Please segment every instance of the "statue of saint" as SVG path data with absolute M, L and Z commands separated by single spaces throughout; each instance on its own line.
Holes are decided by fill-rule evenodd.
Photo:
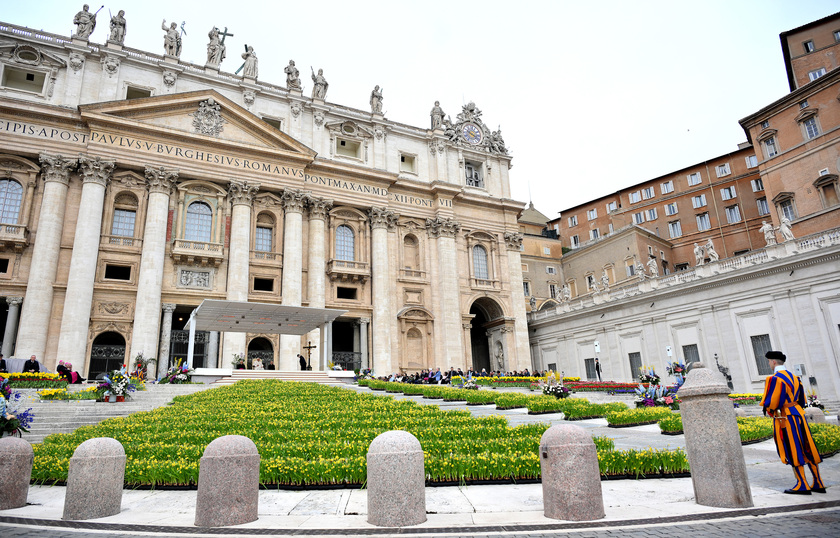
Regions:
M 207 46 L 207 65 L 219 66 L 226 56 L 226 47 L 219 35 L 219 31 L 217 27 L 213 27 L 208 34 L 210 40 Z
M 644 266 L 641 261 L 638 261 L 636 265 L 636 269 L 637 277 L 638 275 L 640 281 L 644 281 L 646 277 L 645 267 Z
M 529 302 L 531 309 L 531 311 L 535 311 L 536 309 L 536 305 L 537 301 L 535 296 L 531 296 Z
M 789 241 L 795 239 L 791 227 L 791 221 L 787 217 L 783 216 L 781 219 L 779 228 L 778 228 L 783 237 L 783 241 Z
M 766 242 L 766 246 L 769 246 L 777 244 L 775 232 L 775 228 L 770 224 L 765 221 L 762 221 L 762 225 L 758 230 L 763 233 Z
M 76 25 L 76 32 L 72 37 L 83 39 L 88 39 L 94 30 L 96 25 L 96 13 L 89 13 L 89 4 L 84 4 L 83 9 L 76 14 L 72 22 Z
M 651 278 L 659 276 L 659 271 L 657 263 L 655 258 L 651 257 L 647 263 L 648 270 L 650 274 Z
M 312 98 L 324 100 L 329 85 L 328 83 L 323 75 L 323 69 L 319 69 L 319 70 L 316 76 L 313 69 L 312 78 L 314 84 L 312 92 Z
M 383 99 L 382 92 L 379 85 L 376 85 L 370 96 L 370 103 L 371 109 L 373 114 L 382 114 L 382 105 Z
M 490 137 L 490 143 L 493 150 L 499 153 L 503 154 L 507 154 L 507 151 L 504 140 L 502 137 L 500 129 L 496 131 L 493 131 Z
M 696 266 L 700 266 L 704 264 L 705 260 L 705 252 L 704 247 L 694 243 L 694 251 Z
M 431 110 L 430 114 L 431 118 L 431 129 L 437 129 L 443 127 L 443 119 L 445 115 L 444 111 L 440 106 L 439 101 L 435 101 L 434 106 Z
M 605 269 L 602 274 L 601 281 L 602 285 L 604 289 L 605 290 L 609 289 L 609 277 Z
M 709 238 L 705 246 L 706 253 L 710 259 L 710 262 L 715 262 L 719 260 L 719 256 L 714 248 L 714 244 L 712 238 Z
M 111 17 L 110 25 L 111 33 L 107 41 L 123 45 L 126 32 L 126 20 L 124 17 L 125 11 L 120 9 L 117 15 Z
M 570 288 L 568 284 L 564 284 L 562 288 L 562 300 L 565 301 L 569 301 L 571 298 L 571 292 Z
M 177 24 L 173 21 L 168 28 L 164 19 L 161 27 L 164 32 L 166 32 L 164 39 L 164 45 L 165 55 L 179 57 L 181 52 L 181 47 L 182 43 L 180 34 L 177 28 Z
M 288 66 L 283 69 L 286 74 L 286 84 L 288 89 L 295 89 L 299 90 L 302 88 L 301 83 L 299 77 L 299 72 L 295 65 L 294 61 L 290 59 Z
M 243 72 L 243 78 L 249 78 L 256 79 L 258 75 L 258 60 L 255 54 L 253 46 L 247 46 L 246 51 L 241 56 L 245 61 Z

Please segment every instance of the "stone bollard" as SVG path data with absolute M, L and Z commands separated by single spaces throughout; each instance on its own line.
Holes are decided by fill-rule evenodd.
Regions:
M 602 494 L 601 481 L 596 448 L 591 435 L 577 425 L 555 425 L 546 430 L 542 436 L 539 451 L 541 465 L 544 512 L 545 517 L 573 521 L 588 521 L 604 518 L 605 514 Z
M 681 400 L 680 408 L 696 504 L 726 508 L 739 508 L 752 507 L 753 503 L 734 407 L 728 397 L 730 390 L 722 373 L 695 363 L 694 368 L 686 377 L 686 382 L 679 390 L 678 394 Z
M 23 507 L 26 503 L 34 458 L 34 453 L 30 443 L 16 437 L 7 437 L 0 439 L 0 510 L 4 510 Z
M 368 523 L 379 526 L 396 527 L 415 525 L 426 521 L 424 453 L 418 440 L 410 433 L 403 431 L 389 431 L 381 434 L 372 441 L 367 452 L 367 479 Z
M 227 435 L 215 439 L 206 447 L 200 462 L 195 525 L 203 527 L 216 527 L 236 525 L 256 521 L 258 516 L 260 456 L 254 442 L 247 437 L 236 435 Z
M 63 520 L 85 520 L 110 516 L 120 513 L 124 481 L 126 458 L 123 446 L 115 438 L 91 438 L 78 446 L 70 460 L 63 515 Z
M 804 410 L 804 417 L 806 421 L 810 424 L 817 423 L 826 423 L 825 415 L 822 410 L 816 407 L 809 407 Z

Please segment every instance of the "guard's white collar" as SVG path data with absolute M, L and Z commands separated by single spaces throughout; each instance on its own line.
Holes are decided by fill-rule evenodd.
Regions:
M 786 367 L 783 365 L 777 365 L 774 369 L 774 373 L 776 373 L 780 371 L 786 371 Z

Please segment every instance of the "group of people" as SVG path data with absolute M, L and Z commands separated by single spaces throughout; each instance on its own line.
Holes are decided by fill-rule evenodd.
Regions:
M 381 376 L 377 378 L 380 380 L 393 382 L 419 384 L 450 384 L 453 377 L 457 377 L 469 379 L 476 377 L 531 377 L 544 375 L 544 373 L 537 372 L 531 373 L 527 368 L 522 371 L 512 371 L 508 372 L 500 371 L 488 371 L 483 368 L 479 371 L 470 368 L 465 372 L 460 368 L 451 367 L 449 371 L 443 371 L 439 368 L 429 369 L 422 369 L 421 371 L 412 373 L 402 372 L 398 372 L 394 373 L 389 376 Z

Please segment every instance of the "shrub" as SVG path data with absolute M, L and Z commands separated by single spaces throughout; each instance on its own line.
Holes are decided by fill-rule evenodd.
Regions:
M 553 396 L 547 396 L 543 395 L 529 398 L 527 404 L 527 408 L 530 413 L 561 412 L 565 406 L 565 402 L 563 399 L 559 399 Z
M 661 430 L 665 432 L 674 433 L 682 433 L 683 429 L 681 415 L 672 413 L 671 415 L 665 416 L 659 420 L 659 425 Z
M 495 401 L 497 409 L 501 410 L 518 408 L 522 408 L 526 407 L 530 398 L 526 395 L 514 393 L 503 393 L 496 396 Z
M 481 405 L 491 404 L 495 403 L 495 399 L 498 394 L 492 391 L 484 390 L 479 390 L 475 391 L 470 391 L 470 393 L 466 395 L 466 399 L 468 404 L 483 404 Z
M 832 454 L 840 450 L 840 426 L 832 424 L 821 423 L 809 424 L 815 444 L 820 454 Z
M 653 423 L 661 419 L 669 416 L 673 414 L 671 410 L 667 407 L 647 407 L 645 408 L 630 409 L 619 411 L 612 411 L 605 414 L 605 417 L 610 425 L 618 425 L 641 424 Z
M 575 398 L 570 398 L 566 400 L 567 404 L 564 410 L 566 420 L 577 420 L 603 417 L 607 412 L 627 410 L 627 405 L 621 402 L 614 402 L 603 404 L 594 404 L 585 399 Z

